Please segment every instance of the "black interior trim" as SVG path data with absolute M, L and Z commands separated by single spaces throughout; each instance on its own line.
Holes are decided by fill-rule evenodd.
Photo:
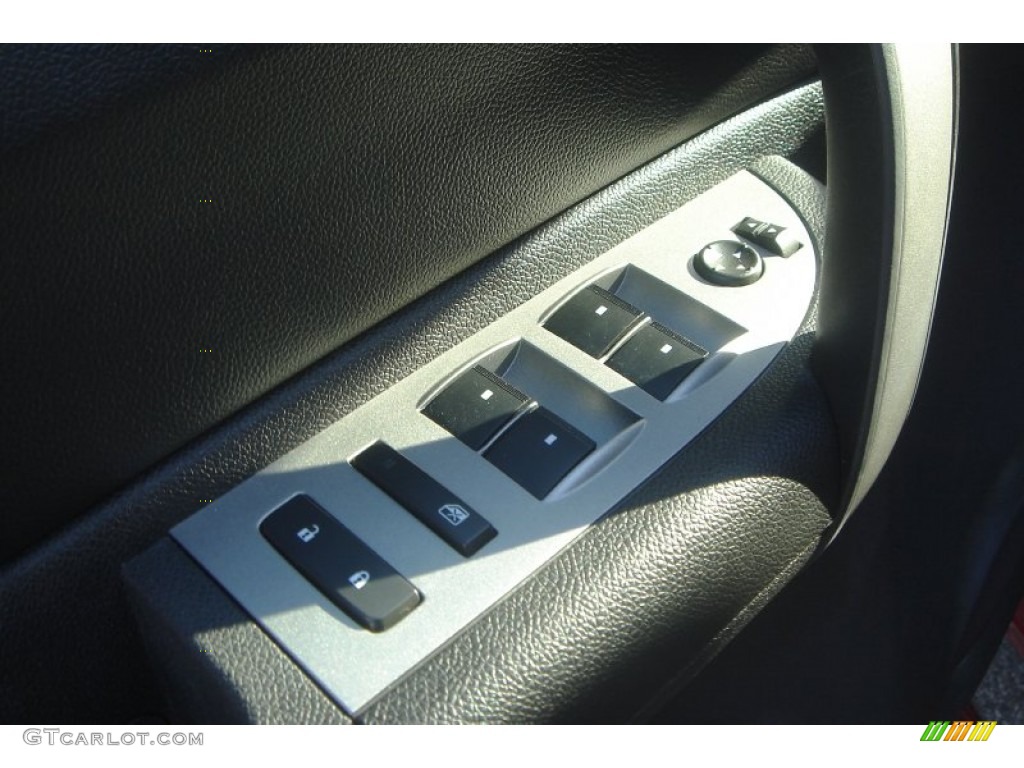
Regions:
M 889 291 L 894 199 L 894 151 L 890 102 L 882 65 L 880 45 L 824 45 L 816 47 L 826 102 L 829 252 L 822 268 L 819 331 L 812 363 L 828 395 L 839 428 L 844 476 L 844 506 L 848 500 L 864 454 L 874 399 Z
M 0 397 L 7 407 L 0 451 L 0 562 L 11 558 L 250 402 L 474 263 L 661 153 L 743 109 L 813 75 L 814 58 L 807 46 L 282 46 L 243 48 L 215 61 L 194 50 L 195 72 L 182 63 L 182 50 L 166 51 L 172 77 L 156 64 L 133 80 L 126 73 L 139 50 L 116 47 L 69 60 L 66 46 L 21 52 L 74 84 L 109 75 L 107 87 L 81 87 L 74 101 L 55 92 L 39 122 L 18 116 L 17 147 L 5 147 L 0 196 L 0 247 L 7 256 L 0 298 L 0 356 L 17 375 L 0 378 Z M 21 77 L 22 91 L 0 89 L 4 114 L 15 114 L 39 97 L 40 81 Z M 107 98 L 124 85 L 127 97 Z
M 131 720 L 140 709 L 153 707 L 154 677 L 145 665 L 141 642 L 120 584 L 120 565 L 158 540 L 207 499 L 218 496 L 452 346 L 633 233 L 768 153 L 787 154 L 797 150 L 824 122 L 820 87 L 811 83 L 724 122 L 604 190 L 421 299 L 292 380 L 174 456 L 28 554 L 0 570 L 0 607 L 7 629 L 0 664 L 7 671 L 0 683 L 0 719 L 9 722 L 86 722 Z M 69 656 L 90 659 L 90 663 L 56 666 L 48 660 Z

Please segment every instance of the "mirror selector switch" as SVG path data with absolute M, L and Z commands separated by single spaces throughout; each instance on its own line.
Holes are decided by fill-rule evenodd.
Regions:
M 699 276 L 708 282 L 719 286 L 734 287 L 749 285 L 759 280 L 764 271 L 764 263 L 762 257 L 755 250 L 744 244 L 733 240 L 719 240 L 706 245 L 694 258 L 693 262 L 695 270 Z
M 375 632 L 386 630 L 398 622 L 421 602 L 419 591 L 364 543 L 308 496 L 299 495 L 277 508 L 260 523 L 259 530 L 266 539 L 290 564 L 340 608 L 361 625 Z
M 543 407 L 538 408 L 520 417 L 484 454 L 489 461 L 538 499 L 543 499 L 573 467 L 594 450 L 595 445 L 593 441 Z
M 749 217 L 746 217 L 732 229 L 739 236 L 763 248 L 773 254 L 787 258 L 800 249 L 802 245 L 792 232 L 786 228 L 774 224 Z
M 351 460 L 352 466 L 398 503 L 460 554 L 469 557 L 497 535 L 497 531 L 483 517 L 422 470 L 385 443 L 377 442 Z
M 640 328 L 606 363 L 611 368 L 635 383 L 655 398 L 663 401 L 707 356 L 708 352 L 696 344 L 674 333 L 660 324 L 653 322 Z
M 544 327 L 595 358 L 600 358 L 643 316 L 643 312 L 600 287 L 592 285 L 576 293 L 547 320 Z
M 519 411 L 530 402 L 529 398 L 482 366 L 476 366 L 462 374 L 436 395 L 421 412 L 473 449 L 479 450 Z

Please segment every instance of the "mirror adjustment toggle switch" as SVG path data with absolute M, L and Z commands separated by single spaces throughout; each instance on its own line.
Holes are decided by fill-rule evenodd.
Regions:
M 397 623 L 421 602 L 419 591 L 364 543 L 308 496 L 298 495 L 279 507 L 263 520 L 259 527 L 260 532 L 285 559 L 341 609 L 361 625 L 375 632 L 383 631 Z
M 469 557 L 497 535 L 496 530 L 477 512 L 418 467 L 385 443 L 377 442 L 352 459 L 352 466 L 398 503 L 460 554 Z
M 788 258 L 803 246 L 788 229 L 777 225 L 749 217 L 746 217 L 732 229 L 739 236 L 765 249 L 772 254 Z
M 660 324 L 653 322 L 640 328 L 606 363 L 611 368 L 635 383 L 655 398 L 663 401 L 707 356 L 708 352 L 696 344 L 674 333 Z
M 755 250 L 744 244 L 733 240 L 719 240 L 706 245 L 693 259 L 694 268 L 698 275 L 712 284 L 729 287 L 737 287 L 751 284 L 759 280 L 764 271 L 764 263 L 762 257 Z
M 531 399 L 480 365 L 462 374 L 432 399 L 422 412 L 474 450 L 478 450 L 484 445 L 518 412 L 530 402 Z
M 576 293 L 547 320 L 544 327 L 595 358 L 599 358 L 608 352 L 621 337 L 643 316 L 643 312 L 600 287 L 592 285 Z
M 485 458 L 537 498 L 542 500 L 567 473 L 596 448 L 593 441 L 543 407 L 538 408 L 520 417 L 484 454 Z

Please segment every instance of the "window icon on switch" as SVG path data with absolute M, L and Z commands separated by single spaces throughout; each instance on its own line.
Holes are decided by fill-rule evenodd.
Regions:
M 413 463 L 383 442 L 377 442 L 351 459 L 351 465 L 452 547 L 463 556 L 471 556 L 497 535 L 496 530 L 467 504 Z
M 470 517 L 470 514 L 461 506 L 457 504 L 446 504 L 439 508 L 438 513 L 449 523 L 453 526 L 458 526 Z
M 370 574 L 364 570 L 360 570 L 348 577 L 348 581 L 355 589 L 360 590 L 364 588 L 370 580 Z

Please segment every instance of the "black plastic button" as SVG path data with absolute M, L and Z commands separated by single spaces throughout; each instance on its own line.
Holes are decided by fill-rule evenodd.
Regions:
M 595 448 L 594 442 L 546 409 L 541 407 L 520 417 L 484 454 L 487 459 L 538 499 L 543 499 L 567 473 Z
M 789 229 L 767 222 L 764 222 L 750 217 L 746 217 L 732 229 L 736 234 L 778 256 L 789 257 L 803 246 Z
M 483 367 L 477 366 L 465 372 L 432 399 L 422 412 L 472 448 L 478 450 L 523 407 L 530 402 L 529 398 Z
M 707 244 L 694 258 L 694 268 L 702 278 L 713 284 L 730 287 L 744 286 L 757 281 L 765 271 L 762 257 L 750 247 L 737 241 L 729 240 L 721 240 Z
M 573 296 L 548 319 L 544 327 L 594 357 L 600 359 L 644 313 L 598 286 L 590 286 Z
M 464 502 L 410 461 L 383 442 L 377 442 L 355 457 L 351 462 L 354 467 L 459 553 L 468 558 L 496 536 L 497 532 L 487 521 Z
M 698 345 L 676 334 L 658 323 L 651 323 L 641 328 L 607 361 L 607 365 L 638 385 L 658 400 L 663 400 L 707 357 L 707 352 Z
M 394 625 L 416 607 L 421 599 L 420 593 L 384 560 L 309 497 L 300 495 L 290 500 L 270 514 L 259 526 L 260 532 L 289 563 L 339 607 L 364 627 L 376 632 L 382 631 Z

